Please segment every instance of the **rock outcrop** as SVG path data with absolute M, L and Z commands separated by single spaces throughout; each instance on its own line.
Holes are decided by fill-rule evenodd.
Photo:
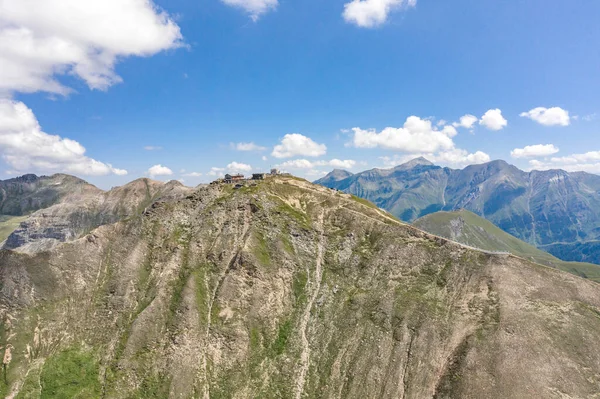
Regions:
M 117 187 L 105 192 L 76 178 L 64 175 L 56 175 L 51 178 L 54 182 L 49 186 L 62 193 L 56 197 L 53 204 L 42 208 L 33 213 L 6 239 L 3 248 L 29 253 L 33 253 L 50 249 L 60 243 L 76 239 L 100 226 L 113 223 L 126 218 L 141 214 L 146 207 L 159 198 L 166 200 L 184 196 L 193 190 L 176 181 L 166 183 L 145 179 L 139 179 L 121 187 Z M 40 198 L 47 189 L 31 189 L 30 197 Z M 7 203 L 16 202 L 7 197 Z M 21 198 L 25 196 L 21 193 L 20 195 L 12 194 Z

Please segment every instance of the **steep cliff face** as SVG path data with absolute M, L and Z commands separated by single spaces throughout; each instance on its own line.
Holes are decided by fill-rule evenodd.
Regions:
M 56 199 L 56 203 L 43 208 L 35 212 L 21 222 L 7 238 L 3 248 L 22 252 L 31 253 L 47 250 L 60 243 L 73 240 L 90 231 L 100 226 L 113 223 L 140 213 L 147 206 L 158 198 L 171 199 L 183 196 L 193 190 L 177 182 L 173 181 L 166 183 L 145 179 L 138 179 L 124 186 L 105 192 L 78 179 L 64 175 L 56 175 L 64 178 L 54 186 L 60 187 L 65 194 Z M 32 196 L 39 197 L 44 188 L 32 191 Z M 74 178 L 78 183 L 74 189 L 70 183 Z M 17 197 L 23 197 L 23 194 L 12 194 Z
M 60 174 L 40 177 L 30 174 L 7 180 L 0 181 L 0 215 L 15 216 L 22 216 L 38 210 L 49 207 L 61 201 L 70 196 L 77 196 L 96 195 L 102 192 L 101 190 L 83 180 L 70 175 Z
M 292 178 L 275 178 L 235 191 L 229 186 L 203 187 L 184 197 L 159 200 L 125 220 L 97 228 L 84 237 L 32 255 L 6 250 L 0 252 L 0 312 L 2 331 L 0 344 L 5 352 L 6 376 L 0 383 L 0 393 L 18 398 L 99 397 L 108 398 L 310 398 L 423 398 L 590 397 L 599 391 L 600 285 L 511 257 L 496 257 L 479 253 L 409 227 L 379 210 L 347 195 Z

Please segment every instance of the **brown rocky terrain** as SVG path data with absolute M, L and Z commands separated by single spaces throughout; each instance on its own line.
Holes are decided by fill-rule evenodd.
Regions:
M 51 177 L 37 178 L 37 184 L 29 187 L 30 191 L 19 190 L 6 198 L 6 203 L 31 203 L 30 198 L 53 198 L 52 202 L 38 200 L 33 202 L 38 207 L 27 210 L 39 209 L 32 213 L 7 237 L 4 248 L 30 253 L 51 249 L 62 242 L 74 240 L 100 226 L 113 223 L 137 214 L 158 198 L 175 198 L 183 196 L 193 190 L 176 181 L 165 183 L 144 178 L 136 180 L 122 187 L 117 187 L 105 192 L 82 180 L 66 175 L 55 175 Z M 52 190 L 54 196 L 48 195 L 48 190 Z M 19 198 L 18 202 L 10 200 L 14 197 Z
M 182 196 L 156 198 L 115 223 L 105 224 L 74 240 L 29 253 L 0 250 L 0 345 L 4 354 L 4 377 L 0 382 L 0 393 L 11 398 L 540 398 L 599 398 L 600 386 L 600 284 L 514 257 L 485 254 L 428 234 L 400 222 L 365 201 L 293 178 L 279 177 L 237 190 L 227 185 L 201 187 Z

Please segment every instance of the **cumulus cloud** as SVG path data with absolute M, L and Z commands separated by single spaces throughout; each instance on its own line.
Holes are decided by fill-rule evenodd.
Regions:
M 324 155 L 328 148 L 323 144 L 318 144 L 308 137 L 297 133 L 293 133 L 291 134 L 286 134 L 282 139 L 280 144 L 275 146 L 271 155 L 276 158 L 288 158 L 296 156 L 301 156 L 316 157 Z
M 201 177 L 203 174 L 199 172 L 191 172 L 183 174 L 183 176 L 190 177 Z
M 559 107 L 546 108 L 542 107 L 538 107 L 526 112 L 520 114 L 521 117 L 526 117 L 536 122 L 545 126 L 568 126 L 570 123 L 570 119 L 569 112 Z
M 352 160 L 345 160 L 333 159 L 328 162 L 328 165 L 336 168 L 349 169 L 353 168 L 356 164 L 356 161 Z
M 176 48 L 183 45 L 180 29 L 167 13 L 161 10 L 150 0 L 114 0 L 92 1 L 70 0 L 1 0 L 0 8 L 0 98 L 10 98 L 17 92 L 32 93 L 41 91 L 65 96 L 73 91 L 60 80 L 63 76 L 74 76 L 80 78 L 92 89 L 104 90 L 122 80 L 115 72 L 117 61 L 129 56 L 150 56 L 164 50 Z M 85 175 L 127 174 L 126 170 L 118 169 L 85 156 L 85 148 L 76 141 L 47 134 L 42 131 L 32 111 L 22 103 L 3 100 L 0 104 L 4 129 L 0 133 L 0 152 L 5 162 L 19 171 L 57 171 Z M 13 126 L 8 130 L 7 125 L 21 119 L 20 131 Z
M 498 131 L 502 129 L 507 126 L 507 120 L 503 117 L 500 109 L 490 109 L 483 115 L 479 122 L 479 124 L 484 126 L 490 130 Z
M 271 10 L 275 10 L 278 5 L 278 0 L 220 0 L 227 5 L 243 9 L 245 11 L 250 15 L 250 17 L 253 21 L 257 21 L 261 15 Z
M 600 174 L 600 151 L 592 151 L 586 153 L 569 155 L 564 157 L 554 157 L 547 160 L 530 160 L 529 163 L 531 168 L 537 170 L 562 169 L 570 172 L 583 171 L 591 173 Z
M 418 0 L 353 0 L 344 5 L 343 17 L 346 22 L 351 23 L 364 28 L 370 28 L 378 26 L 385 23 L 390 13 L 398 9 L 415 7 Z
M 162 150 L 162 147 L 158 146 L 144 146 L 143 149 L 147 151 L 157 151 Z
M 388 127 L 379 132 L 373 129 L 366 130 L 356 127 L 352 129 L 354 133 L 353 139 L 350 145 L 359 148 L 381 148 L 411 153 L 424 152 L 431 153 L 443 150 L 448 150 L 454 147 L 452 138 L 457 134 L 456 129 L 451 125 L 444 126 L 441 130 L 432 126 L 432 122 L 415 116 L 410 116 L 401 128 Z
M 153 178 L 159 176 L 169 176 L 173 174 L 173 171 L 169 168 L 160 164 L 158 164 L 149 168 L 147 172 L 150 177 Z
M 472 129 L 475 124 L 478 120 L 477 116 L 472 115 L 468 114 L 463 116 L 462 116 L 459 121 L 460 122 L 454 122 L 452 125 L 457 128 L 460 127 L 466 128 L 468 129 Z
M 214 167 L 212 167 L 210 171 L 206 174 L 209 176 L 221 176 L 224 174 L 225 170 L 224 168 Z
M 552 144 L 543 145 L 540 144 L 536 145 L 525 146 L 524 148 L 517 148 L 510 152 L 513 158 L 530 158 L 547 156 L 552 155 L 559 152 L 559 149 Z
M 356 161 L 352 160 L 346 160 L 334 159 L 327 161 L 326 160 L 310 161 L 306 159 L 297 159 L 295 160 L 290 160 L 282 163 L 277 166 L 281 169 L 313 169 L 317 167 L 324 166 L 328 166 L 336 168 L 349 169 L 353 168 L 356 164 Z
M 263 151 L 267 149 L 266 147 L 260 146 L 252 142 L 244 143 L 246 142 L 243 142 L 239 143 L 230 143 L 231 148 L 236 150 L 239 151 Z
M 56 78 L 61 75 L 72 75 L 83 79 L 90 88 L 104 90 L 122 79 L 115 73 L 115 66 L 119 59 L 129 56 L 149 56 L 164 50 L 181 47 L 182 37 L 178 26 L 167 13 L 161 10 L 150 0 L 112 0 L 92 1 L 70 0 L 2 0 L 0 6 L 0 91 L 5 93 L 42 91 L 64 95 L 72 91 Z
M 227 170 L 233 173 L 246 172 L 248 172 L 252 170 L 252 166 L 247 164 L 235 162 L 231 162 L 231 163 L 227 165 Z
M 85 175 L 127 175 L 127 170 L 114 168 L 112 165 L 100 162 L 85 155 L 86 149 L 76 141 L 43 132 L 33 112 L 22 102 L 0 99 L 0 155 L 6 163 L 12 167 L 15 172 L 27 172 L 36 171 L 47 172 L 51 171 L 71 173 Z

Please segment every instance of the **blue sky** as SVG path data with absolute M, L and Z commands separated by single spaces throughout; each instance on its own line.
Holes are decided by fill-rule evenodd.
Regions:
M 334 0 L 330 1 L 256 0 L 156 1 L 108 0 L 99 5 L 87 0 L 6 0 L 0 7 L 0 179 L 30 172 L 41 174 L 67 171 L 107 189 L 145 175 L 161 180 L 182 179 L 190 185 L 206 182 L 227 171 L 260 171 L 276 165 L 312 180 L 338 166 L 358 171 L 375 167 L 390 167 L 421 154 L 444 166 L 458 167 L 491 159 L 504 159 L 524 169 L 562 168 L 600 173 L 600 24 L 600 2 L 588 0 L 578 2 L 530 0 L 523 2 L 491 2 L 475 0 Z M 256 151 L 239 151 L 238 143 L 255 143 Z M 61 9 L 50 3 L 80 5 Z

